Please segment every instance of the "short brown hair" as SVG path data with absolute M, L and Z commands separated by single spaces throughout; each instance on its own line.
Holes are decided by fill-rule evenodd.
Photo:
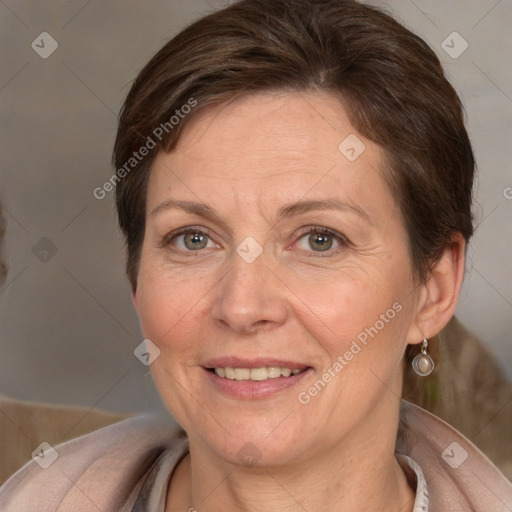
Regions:
M 438 57 L 424 41 L 381 10 L 352 0 L 242 0 L 193 23 L 168 42 L 145 66 L 133 84 L 121 111 L 113 158 L 114 165 L 122 177 L 115 188 L 119 223 L 126 240 L 128 256 L 126 269 L 132 288 L 136 289 L 139 263 L 145 228 L 146 191 L 151 165 L 158 150 L 173 150 L 188 120 L 207 105 L 226 102 L 239 95 L 268 90 L 312 91 L 325 90 L 334 92 L 346 107 L 351 123 L 358 132 L 381 146 L 386 156 L 385 176 L 401 210 L 408 234 L 411 258 L 415 276 L 424 281 L 454 232 L 460 232 L 468 240 L 473 232 L 471 207 L 472 187 L 475 165 L 472 149 L 464 124 L 463 108 L 455 91 L 446 78 Z M 170 121 L 192 98 L 198 106 L 175 125 Z M 159 143 L 147 156 L 136 161 L 132 157 L 150 139 Z

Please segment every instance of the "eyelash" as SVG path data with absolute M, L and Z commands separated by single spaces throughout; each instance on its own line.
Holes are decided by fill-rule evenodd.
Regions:
M 319 234 L 332 236 L 339 243 L 339 247 L 337 249 L 348 246 L 350 242 L 345 236 L 341 234 L 324 227 L 316 226 L 307 226 L 309 227 L 302 228 L 297 236 L 297 240 L 294 245 L 302 238 L 306 235 Z M 208 236 L 211 241 L 210 233 L 202 228 L 191 226 L 181 228 L 165 236 L 159 246 L 161 248 L 165 248 L 169 246 L 173 240 L 181 235 L 195 233 Z M 311 257 L 330 257 L 328 256 L 323 256 L 322 253 L 333 253 L 336 248 L 323 251 L 306 251 L 316 255 Z M 194 253 L 196 253 L 198 257 L 204 249 L 199 249 L 195 251 L 190 250 L 184 251 L 178 248 L 178 251 L 194 257 Z

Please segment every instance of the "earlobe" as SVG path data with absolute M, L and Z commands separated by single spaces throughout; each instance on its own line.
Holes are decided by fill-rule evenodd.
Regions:
M 461 233 L 455 233 L 445 248 L 440 259 L 433 268 L 427 280 L 422 286 L 422 292 L 417 314 L 409 333 L 409 343 L 420 343 L 425 338 L 430 338 L 438 334 L 454 315 L 457 305 L 464 274 L 466 242 Z

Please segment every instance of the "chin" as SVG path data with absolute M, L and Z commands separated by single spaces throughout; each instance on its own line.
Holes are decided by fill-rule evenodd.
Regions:
M 230 422 L 230 415 L 219 415 L 219 422 L 212 419 L 207 420 L 203 418 L 202 422 L 194 422 L 184 427 L 193 446 L 195 440 L 203 445 L 217 457 L 231 464 L 257 468 L 268 468 L 293 463 L 305 456 L 315 441 L 312 437 L 307 435 L 306 425 L 298 424 L 296 415 L 292 412 L 289 416 L 281 411 L 280 422 L 272 421 L 260 415 L 245 415 L 240 411 Z M 198 424 L 204 425 L 202 429 L 197 428 Z M 229 427 L 224 429 L 224 424 Z

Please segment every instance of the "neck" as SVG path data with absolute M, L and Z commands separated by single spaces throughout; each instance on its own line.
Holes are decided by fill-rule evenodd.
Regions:
M 392 425 L 386 431 L 371 429 L 367 432 L 359 431 L 331 449 L 312 458 L 290 466 L 247 467 L 226 462 L 192 441 L 190 445 L 190 453 L 177 468 L 172 478 L 166 512 L 184 511 L 213 512 L 220 510 L 232 510 L 258 512 L 319 510 L 327 512 L 341 510 L 345 512 L 354 512 L 362 510 L 385 512 L 412 512 L 414 495 L 401 468 L 394 456 L 396 425 Z

